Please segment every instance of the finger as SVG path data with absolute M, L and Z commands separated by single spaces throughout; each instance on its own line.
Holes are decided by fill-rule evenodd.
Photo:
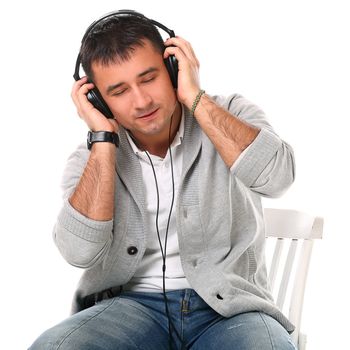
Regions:
M 200 65 L 199 61 L 196 56 L 192 47 L 189 43 L 182 39 L 178 38 L 170 38 L 173 40 L 169 41 L 169 44 L 172 43 L 172 45 L 179 48 L 183 51 L 187 58 L 193 62 L 199 67 Z
M 81 110 L 89 109 L 94 108 L 90 101 L 88 100 L 87 95 L 90 90 L 94 87 L 94 84 L 90 83 L 89 83 L 82 85 L 76 94 L 77 102 Z
M 83 84 L 78 90 L 78 94 L 81 94 L 86 95 L 89 91 L 90 90 L 94 88 L 94 84 L 92 83 L 85 83 L 87 84 Z
M 182 60 L 187 58 L 185 54 L 179 47 L 173 46 L 168 46 L 164 51 L 163 57 L 166 59 L 167 58 L 171 55 L 174 55 L 178 61 Z
M 196 56 L 192 46 L 189 42 L 180 37 L 176 36 L 177 37 L 172 37 L 167 39 L 165 43 L 166 46 L 172 45 L 178 47 L 184 52 L 187 57 L 195 61 L 199 67 L 199 62 Z
M 72 95 L 71 94 L 74 103 L 77 109 L 78 114 L 81 118 L 85 118 L 84 117 L 88 111 L 94 108 L 92 104 L 88 100 L 86 95 L 90 89 L 94 87 L 93 83 L 89 83 L 81 85 L 81 82 L 76 84 L 73 88 Z
M 170 37 L 172 38 L 168 38 L 165 42 L 165 45 L 169 47 L 170 46 L 174 46 L 179 48 L 188 56 L 192 56 L 193 54 L 193 52 L 189 46 L 189 43 L 188 43 L 183 39 L 179 37 Z
M 71 93 L 71 96 L 74 102 L 77 102 L 77 96 L 79 91 L 83 84 L 86 84 L 87 80 L 87 77 L 83 77 L 83 78 L 75 82 L 74 82 Z
M 165 48 L 164 55 L 164 59 L 168 58 L 170 55 L 174 55 L 176 58 L 178 62 L 179 71 L 180 71 L 186 67 L 190 67 L 198 69 L 198 65 L 197 61 L 190 58 L 178 47 L 172 46 Z
M 190 61 L 184 53 L 180 48 L 171 46 L 165 49 L 163 57 L 166 59 L 170 56 L 172 55 L 176 57 L 178 64 L 178 68 L 180 72 L 185 66 L 189 66 L 191 65 Z
M 88 80 L 87 81 L 87 77 L 84 77 L 79 80 L 75 81 L 72 88 L 72 93 L 74 93 L 78 90 L 79 90 L 82 85 L 86 84 Z
M 88 101 L 87 100 L 86 96 L 89 91 L 94 88 L 94 84 L 92 83 L 86 83 L 82 84 L 77 84 L 77 86 L 72 89 L 74 89 L 73 96 L 73 100 L 77 101 L 79 103 L 86 101 L 84 100 Z

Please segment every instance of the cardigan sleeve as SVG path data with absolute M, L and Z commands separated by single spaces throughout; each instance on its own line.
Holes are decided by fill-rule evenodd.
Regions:
M 264 196 L 271 197 L 277 197 L 283 194 L 295 180 L 295 161 L 292 147 L 278 136 L 268 122 L 264 112 L 258 107 L 240 95 L 232 95 L 228 98 L 219 100 L 223 106 L 229 110 L 235 116 L 259 128 L 260 132 L 256 138 L 246 150 L 240 159 L 238 164 L 232 166 L 232 173 L 250 189 Z
M 93 220 L 84 216 L 71 206 L 68 199 L 75 189 L 84 170 L 89 156 L 89 152 L 85 145 L 81 145 L 77 149 L 69 158 L 63 174 L 62 182 L 63 198 L 63 205 L 53 230 L 53 237 L 56 245 L 60 252 L 67 262 L 75 266 L 83 268 L 90 268 L 100 262 L 106 255 L 112 242 L 113 232 L 113 220 L 105 221 L 99 221 Z

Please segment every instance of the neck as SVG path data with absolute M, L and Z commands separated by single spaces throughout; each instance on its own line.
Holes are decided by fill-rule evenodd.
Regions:
M 142 138 L 138 137 L 137 140 L 133 135 L 133 139 L 136 145 L 141 149 L 148 152 L 153 155 L 156 155 L 162 158 L 166 156 L 169 147 L 173 141 L 179 128 L 181 120 L 182 112 L 180 103 L 177 102 L 174 113 L 169 120 L 168 127 L 169 128 L 165 128 L 163 132 L 158 135 L 154 135 L 151 137 L 148 135 Z

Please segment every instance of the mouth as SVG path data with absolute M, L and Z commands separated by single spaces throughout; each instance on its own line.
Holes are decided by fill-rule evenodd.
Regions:
M 159 108 L 157 108 L 155 109 L 149 113 L 144 114 L 138 117 L 138 119 L 146 119 L 151 118 L 155 115 Z

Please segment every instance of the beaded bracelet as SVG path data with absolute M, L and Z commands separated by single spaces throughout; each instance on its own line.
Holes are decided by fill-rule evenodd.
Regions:
M 197 95 L 192 105 L 191 111 L 191 115 L 193 116 L 196 108 L 198 104 L 200 99 L 205 92 L 206 91 L 201 89 Z

